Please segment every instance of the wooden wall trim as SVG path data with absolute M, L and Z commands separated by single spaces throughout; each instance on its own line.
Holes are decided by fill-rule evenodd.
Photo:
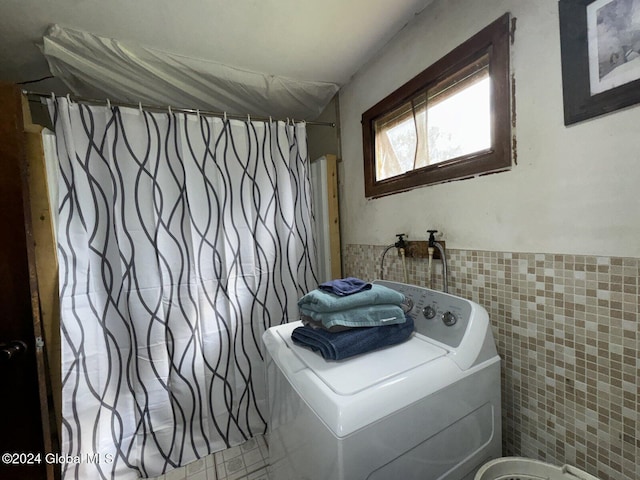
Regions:
M 327 183 L 328 218 L 329 224 L 329 239 L 331 255 L 331 278 L 342 278 L 341 246 L 340 235 L 339 201 L 338 196 L 338 180 L 337 159 L 336 155 L 326 153 Z

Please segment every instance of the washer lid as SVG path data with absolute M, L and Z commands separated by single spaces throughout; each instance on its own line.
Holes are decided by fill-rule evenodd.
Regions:
M 296 327 L 300 326 L 301 322 L 295 322 L 277 327 L 277 333 L 299 359 L 325 384 L 333 391 L 340 395 L 352 395 L 423 365 L 447 354 L 447 350 L 430 343 L 424 336 L 414 333 L 411 338 L 403 343 L 339 361 L 326 361 L 317 353 L 293 343 L 291 333 Z

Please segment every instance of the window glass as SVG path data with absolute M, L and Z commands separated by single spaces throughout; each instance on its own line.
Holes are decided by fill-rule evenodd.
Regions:
M 461 89 L 428 108 L 428 148 L 429 164 L 433 164 L 489 149 L 491 144 L 490 78 L 485 68 L 485 75 L 471 79 Z
M 428 165 L 428 160 L 426 134 L 426 94 L 422 94 L 399 108 L 391 112 L 375 122 L 376 174 L 376 180 L 382 180 L 402 174 L 414 169 Z

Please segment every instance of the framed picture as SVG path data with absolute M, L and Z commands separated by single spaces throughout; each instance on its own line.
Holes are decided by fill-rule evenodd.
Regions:
M 565 126 L 626 107 L 640 102 L 640 0 L 559 0 L 559 7 L 563 89 Z

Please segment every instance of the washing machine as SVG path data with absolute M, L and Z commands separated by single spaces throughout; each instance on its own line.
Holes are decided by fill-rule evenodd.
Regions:
M 489 460 L 501 456 L 500 363 L 486 309 L 466 299 L 421 287 L 386 281 L 377 283 L 402 292 L 412 305 L 410 313 L 415 323 L 415 332 L 406 342 L 339 361 L 326 361 L 318 354 L 291 342 L 291 331 L 302 324 L 297 321 L 269 328 L 263 335 L 266 357 L 266 378 L 269 395 L 268 441 L 269 449 L 269 480 L 472 480 L 479 467 Z

